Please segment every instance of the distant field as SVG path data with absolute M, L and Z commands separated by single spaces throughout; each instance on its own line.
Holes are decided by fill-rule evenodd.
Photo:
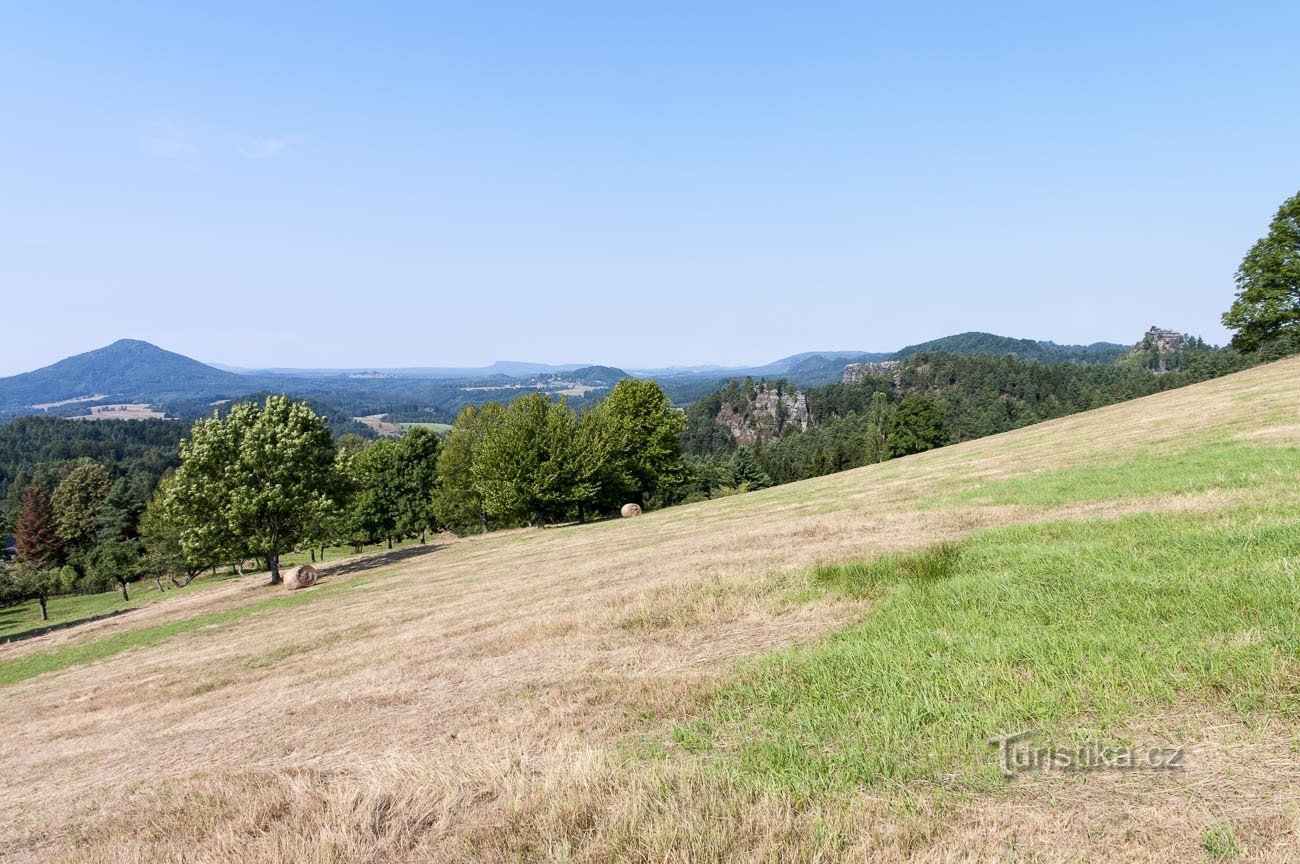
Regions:
M 381 436 L 394 437 L 413 427 L 422 427 L 430 429 L 441 436 L 452 429 L 451 424 L 426 422 L 409 422 L 393 423 L 382 420 L 386 415 L 381 414 L 352 418 L 368 426 Z
M 442 435 L 447 433 L 453 428 L 451 424 L 427 422 L 404 422 L 398 424 L 403 432 L 413 427 L 421 427 L 429 429 L 437 434 Z
M 293 594 L 236 578 L 117 616 L 0 646 L 0 845 L 10 860 L 95 862 L 672 861 L 1188 862 L 1300 860 L 1300 357 L 1213 381 L 854 471 L 621 520 L 445 541 L 331 567 L 318 587 Z M 1037 745 L 1185 747 L 1182 769 L 1031 773 L 1005 780 L 989 737 L 1032 729 Z
M 120 404 L 96 405 L 89 408 L 87 414 L 70 417 L 69 419 L 91 421 L 114 420 L 151 419 L 165 419 L 165 414 L 146 403 L 124 403 Z
M 388 437 L 395 437 L 401 433 L 401 428 L 399 425 L 387 422 L 383 420 L 384 414 L 377 414 L 368 416 L 354 417 L 353 419 L 368 426 L 378 435 Z

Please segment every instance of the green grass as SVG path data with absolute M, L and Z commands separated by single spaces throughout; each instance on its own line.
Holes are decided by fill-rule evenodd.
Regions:
M 735 779 L 802 795 L 952 776 L 973 788 L 1001 782 L 986 739 L 1001 733 L 1038 729 L 1078 742 L 1111 733 L 1138 711 L 1189 701 L 1214 701 L 1242 713 L 1265 710 L 1291 715 L 1300 711 L 1300 512 L 1293 501 L 1224 512 L 1174 516 L 1147 514 L 1112 520 L 1019 526 L 976 535 L 960 548 L 817 569 L 813 576 L 826 590 L 876 594 L 880 601 L 860 624 L 810 647 L 786 651 L 755 664 L 719 695 L 703 717 L 675 729 L 678 745 L 707 756 Z
M 430 422 L 403 422 L 397 424 L 404 432 L 413 427 L 420 427 L 429 429 L 439 435 L 443 435 L 449 432 L 453 428 L 451 424 Z
M 1220 823 L 1216 823 L 1205 827 L 1202 834 L 1202 846 L 1213 861 L 1226 861 L 1236 857 L 1239 851 L 1231 825 Z
M 337 595 L 367 583 L 370 578 L 358 577 L 345 581 L 335 582 L 292 593 L 280 593 L 270 599 L 236 608 L 157 625 L 130 630 L 92 641 L 58 648 L 0 662 L 0 687 L 7 686 L 39 675 L 106 658 L 131 649 L 156 645 L 181 634 L 204 628 L 212 628 L 215 634 L 225 625 L 243 618 L 265 615 Z
M 990 483 L 933 499 L 928 504 L 1032 505 L 1049 506 L 1170 494 L 1196 493 L 1216 489 L 1240 490 L 1275 482 L 1280 478 L 1300 476 L 1300 448 L 1257 445 L 1226 441 L 1202 445 L 1190 450 L 1172 453 L 1150 452 L 1135 457 L 1065 469 L 1040 472 Z
M 47 604 L 49 620 L 41 621 L 39 605 L 34 601 L 0 609 L 0 641 L 28 632 L 95 619 L 181 596 L 185 591 L 171 590 L 173 586 L 164 582 L 170 590 L 160 594 L 151 580 L 142 580 L 130 584 L 128 591 L 131 600 L 124 602 L 116 589 L 95 594 L 58 596 L 50 598 Z M 216 576 L 207 575 L 200 577 L 185 590 L 194 591 L 226 581 L 235 575 L 223 573 Z
M 142 580 L 131 584 L 127 590 L 131 600 L 123 602 L 117 589 L 95 594 L 58 596 L 50 598 L 47 605 L 49 620 L 41 621 L 39 605 L 33 601 L 0 609 L 0 642 L 25 633 L 78 622 L 84 622 L 138 608 L 152 603 L 163 602 L 236 578 L 238 574 L 223 566 L 216 575 L 202 575 L 184 589 L 177 589 L 164 579 L 167 592 L 160 594 L 151 580 Z M 360 553 L 350 546 L 327 547 L 325 558 L 318 558 L 317 563 L 363 554 L 372 554 L 388 551 L 385 543 L 364 546 Z M 284 554 L 281 559 L 282 569 L 310 562 L 312 554 L 308 551 Z M 419 545 L 419 538 L 413 538 L 394 544 L 393 550 Z

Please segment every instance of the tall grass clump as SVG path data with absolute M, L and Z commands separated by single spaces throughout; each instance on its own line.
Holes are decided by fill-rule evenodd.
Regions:
M 952 542 L 945 542 L 916 551 L 839 564 L 822 564 L 815 567 L 812 574 L 814 582 L 823 587 L 839 590 L 852 596 L 867 595 L 880 588 L 907 581 L 918 582 L 935 582 L 951 577 L 956 573 L 962 557 L 962 545 Z

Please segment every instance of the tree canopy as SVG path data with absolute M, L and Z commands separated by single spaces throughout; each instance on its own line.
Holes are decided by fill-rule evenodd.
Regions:
M 181 462 L 170 485 L 169 496 L 182 525 L 181 544 L 190 554 L 208 553 L 219 548 L 239 556 L 253 552 L 266 560 L 273 584 L 280 583 L 279 556 L 308 541 L 315 541 L 325 513 L 335 507 L 342 483 L 336 463 L 336 451 L 328 423 L 305 404 L 282 396 L 269 396 L 264 404 L 240 403 L 224 419 L 216 417 L 196 422 L 188 439 L 180 447 Z
M 1267 234 L 1253 245 L 1244 258 L 1236 274 L 1237 297 L 1223 317 L 1224 325 L 1235 331 L 1231 345 L 1246 353 L 1269 348 L 1280 354 L 1300 350 L 1300 192 L 1283 203 L 1271 221 Z

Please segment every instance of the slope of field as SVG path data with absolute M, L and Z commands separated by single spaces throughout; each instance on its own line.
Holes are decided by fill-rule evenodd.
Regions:
M 291 595 L 244 579 L 114 618 L 0 647 L 0 849 L 13 861 L 858 860 L 1013 861 L 1291 860 L 1300 855 L 1300 646 L 1293 611 L 1300 606 L 1300 358 L 1199 385 L 835 476 L 595 525 L 507 532 L 328 572 L 319 587 Z M 1029 774 L 1004 782 L 984 738 L 1026 727 L 1077 740 L 1186 746 L 1186 770 Z

